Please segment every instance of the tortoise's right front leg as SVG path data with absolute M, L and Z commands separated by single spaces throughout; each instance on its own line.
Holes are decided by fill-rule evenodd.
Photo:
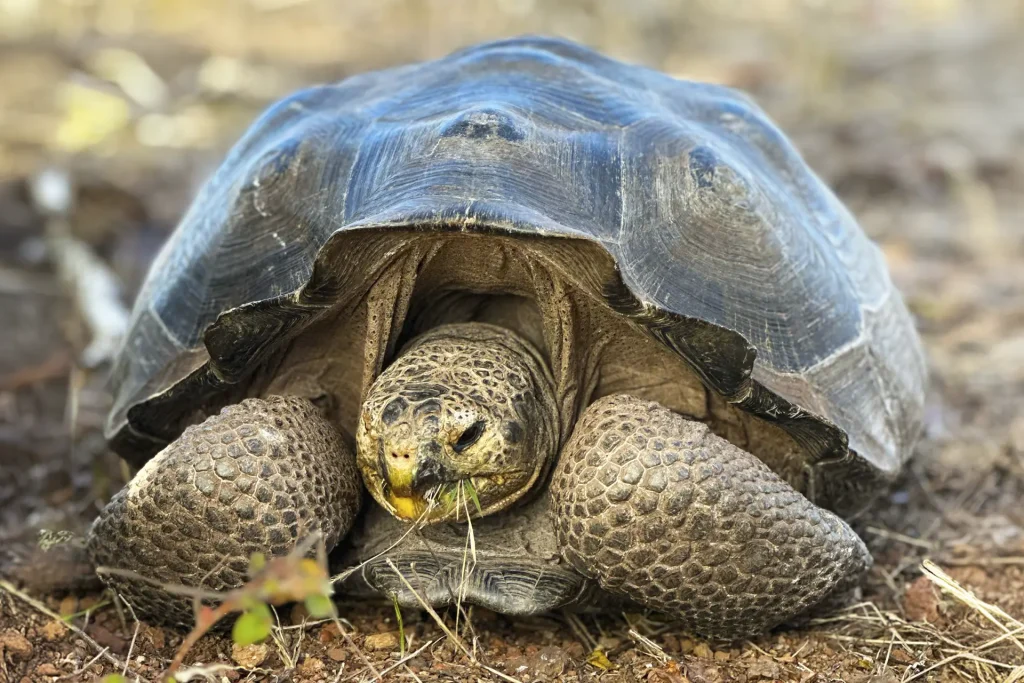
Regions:
M 677 617 L 700 635 L 729 638 L 750 636 L 771 628 L 852 587 L 872 561 L 862 541 L 842 519 L 812 503 L 751 454 L 712 433 L 703 423 L 688 420 L 659 404 L 624 395 L 601 398 L 584 411 L 563 451 L 551 485 L 559 544 L 566 560 L 584 575 L 597 580 L 601 588 Z
M 127 570 L 162 584 L 226 591 L 245 583 L 250 555 L 259 552 L 269 558 L 285 555 L 315 531 L 321 531 L 329 551 L 350 529 L 360 505 L 361 483 L 352 452 L 314 404 L 302 398 L 272 397 L 265 399 L 248 399 L 190 428 L 149 462 L 105 507 L 89 531 L 88 548 L 95 565 Z M 105 572 L 100 577 L 131 604 L 140 618 L 190 628 L 194 620 L 192 599 L 170 593 L 153 583 Z

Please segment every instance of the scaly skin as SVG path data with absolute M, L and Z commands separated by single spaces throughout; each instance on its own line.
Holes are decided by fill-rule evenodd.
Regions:
M 251 554 L 258 552 L 270 557 L 286 555 L 312 532 L 320 530 L 329 549 L 351 529 L 362 495 L 353 455 L 311 402 L 296 398 L 270 397 L 264 400 L 248 399 L 186 430 L 180 437 L 147 463 L 126 487 L 116 494 L 93 524 L 88 541 L 89 554 L 97 566 L 128 570 L 160 583 L 221 592 L 244 585 Z M 194 622 L 192 600 L 171 593 L 150 582 L 114 574 L 100 574 L 104 581 L 129 601 L 140 617 L 189 629 Z
M 815 505 L 768 469 L 760 460 L 710 432 L 705 424 L 687 420 L 656 403 L 620 394 L 598 400 L 585 411 L 564 450 L 551 484 L 559 540 L 564 558 L 585 576 L 596 579 L 602 588 L 677 617 L 695 631 L 706 636 L 734 638 L 757 634 L 800 614 L 847 587 L 870 566 L 871 559 L 864 544 L 843 520 Z

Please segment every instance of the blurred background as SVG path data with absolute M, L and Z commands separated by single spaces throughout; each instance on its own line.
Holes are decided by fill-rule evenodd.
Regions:
M 939 668 L 953 676 L 999 681 L 1016 670 L 1024 645 L 1010 637 L 980 650 L 993 623 L 956 613 L 932 593 L 915 593 L 922 557 L 936 558 L 980 599 L 994 600 L 1009 613 L 1024 616 L 1024 543 L 1024 402 L 1024 0 L 157 0 L 0 0 L 0 546 L 13 544 L 38 527 L 81 529 L 125 476 L 98 432 L 109 402 L 101 368 L 87 372 L 82 361 L 94 331 L 82 322 L 82 306 L 57 276 L 45 218 L 31 198 L 30 182 L 44 167 L 64 168 L 75 187 L 65 230 L 114 281 L 128 306 L 152 257 L 224 152 L 268 103 L 304 85 L 338 80 L 360 71 L 435 57 L 486 39 L 528 33 L 559 35 L 582 42 L 617 58 L 657 68 L 677 77 L 728 84 L 751 92 L 878 241 L 925 337 L 934 373 L 926 437 L 905 481 L 860 528 L 879 560 L 865 596 L 887 619 L 858 616 L 821 626 L 818 640 L 775 674 L 798 677 L 840 665 L 865 676 L 897 672 L 904 681 L 949 656 L 949 639 L 990 664 L 959 658 Z M 527 658 L 558 638 L 525 636 L 506 624 L 495 632 L 512 644 L 495 656 Z M 663 639 L 657 644 L 686 664 L 686 675 L 697 680 L 693 641 Z M 897 646 L 903 659 L 893 660 L 892 625 L 922 622 L 933 624 Z M 706 665 L 723 671 L 755 651 L 740 648 Z M 786 640 L 760 643 L 766 653 Z M 388 619 L 370 615 L 371 630 Z

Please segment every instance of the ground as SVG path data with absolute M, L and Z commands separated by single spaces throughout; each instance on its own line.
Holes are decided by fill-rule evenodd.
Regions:
M 17 554 L 20 570 L 0 585 L 0 681 L 88 680 L 120 670 L 130 679 L 155 680 L 173 656 L 183 634 L 136 623 L 97 591 L 84 588 L 71 597 L 45 590 L 58 559 L 41 563 L 31 551 L 38 528 L 80 531 L 125 477 L 99 433 L 109 401 L 102 366 L 89 371 L 81 362 L 91 335 L 74 300 L 53 272 L 42 216 L 29 199 L 27 184 L 45 165 L 67 169 L 77 186 L 69 230 L 111 266 L 129 302 L 151 257 L 228 145 L 268 102 L 306 83 L 335 80 L 360 70 L 439 55 L 484 38 L 530 32 L 565 35 L 678 76 L 726 83 L 751 91 L 882 246 L 895 280 L 919 323 L 932 371 L 925 435 L 905 476 L 856 526 L 877 559 L 857 602 L 833 615 L 742 643 L 707 643 L 652 615 L 568 616 L 513 620 L 475 610 L 468 620 L 439 615 L 457 643 L 428 614 L 404 613 L 406 657 L 401 656 L 393 607 L 340 603 L 341 625 L 304 623 L 302 610 L 284 608 L 270 643 L 239 650 L 225 635 L 204 637 L 186 660 L 217 680 L 411 680 L 800 681 L 1020 680 L 1024 674 L 1024 411 L 1024 193 L 1024 83 L 1024 6 L 1015 1 L 895 0 L 857 3 L 606 1 L 538 2 L 257 0 L 91 0 L 75 2 L 0 2 L 0 416 L 0 558 Z

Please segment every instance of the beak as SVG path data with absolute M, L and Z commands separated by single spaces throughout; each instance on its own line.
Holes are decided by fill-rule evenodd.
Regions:
M 384 493 L 399 517 L 410 520 L 418 518 L 428 505 L 427 494 L 439 484 L 456 479 L 454 470 L 440 458 L 441 446 L 435 441 L 428 441 L 419 445 L 414 453 L 394 453 L 383 456 L 382 471 L 384 482 Z

